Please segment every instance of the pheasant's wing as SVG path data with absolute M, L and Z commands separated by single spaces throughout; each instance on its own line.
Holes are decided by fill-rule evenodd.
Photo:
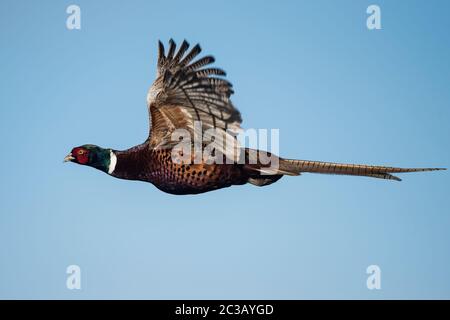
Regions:
M 166 148 L 175 145 L 171 135 L 178 129 L 185 129 L 191 134 L 192 140 L 195 134 L 201 134 L 211 128 L 224 137 L 213 139 L 216 150 L 223 150 L 225 155 L 228 151 L 220 148 L 224 141 L 236 141 L 235 136 L 239 131 L 242 119 L 240 113 L 231 103 L 230 97 L 233 92 L 231 83 L 224 79 L 225 72 L 218 68 L 204 67 L 214 62 L 214 57 L 206 56 L 193 61 L 202 49 L 196 44 L 186 55 L 189 45 L 185 39 L 176 53 L 176 43 L 171 39 L 169 43 L 169 49 L 166 56 L 163 44 L 159 42 L 157 77 L 147 94 L 147 102 L 151 125 L 149 136 L 150 146 L 154 148 Z

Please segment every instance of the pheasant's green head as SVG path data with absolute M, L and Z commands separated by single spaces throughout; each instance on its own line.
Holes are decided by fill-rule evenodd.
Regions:
M 88 144 L 73 148 L 71 152 L 64 158 L 64 162 L 68 162 L 68 161 L 84 165 L 90 166 L 103 171 L 110 174 L 114 171 L 117 159 L 114 153 L 111 149 L 106 149 L 93 145 Z

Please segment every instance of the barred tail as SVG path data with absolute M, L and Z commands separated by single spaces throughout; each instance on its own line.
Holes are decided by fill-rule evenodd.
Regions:
M 304 172 L 327 174 L 349 175 L 373 177 L 374 178 L 387 179 L 401 181 L 401 179 L 393 175 L 397 173 L 417 172 L 443 170 L 447 168 L 402 168 L 379 166 L 349 164 L 315 161 L 302 160 L 280 159 L 280 170 L 286 174 L 297 175 Z

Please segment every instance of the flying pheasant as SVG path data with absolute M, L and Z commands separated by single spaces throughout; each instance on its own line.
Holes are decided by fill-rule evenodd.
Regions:
M 64 160 L 93 167 L 117 178 L 150 182 L 162 191 L 173 194 L 197 194 L 235 185 L 250 183 L 257 186 L 264 186 L 275 182 L 285 175 L 296 176 L 304 172 L 361 176 L 401 181 L 392 174 L 412 172 L 442 170 L 442 168 L 402 168 L 287 159 L 280 158 L 270 153 L 265 155 L 271 159 L 270 163 L 261 160 L 258 151 L 238 146 L 236 136 L 242 130 L 240 126 L 242 121 L 240 113 L 232 104 L 230 97 L 233 92 L 231 83 L 224 79 L 225 72 L 218 68 L 207 66 L 214 62 L 213 56 L 206 56 L 193 61 L 201 51 L 200 45 L 196 45 L 188 52 L 189 44 L 184 40 L 177 51 L 175 43 L 171 38 L 166 56 L 163 44 L 159 42 L 157 77 L 147 93 L 147 103 L 151 125 L 148 138 L 141 144 L 124 151 L 120 151 L 88 144 L 73 148 Z M 210 153 L 216 161 L 196 156 L 195 150 L 195 136 L 204 134 L 212 128 L 216 134 L 209 142 L 201 142 L 200 147 L 211 146 Z M 179 130 L 194 137 L 194 141 L 186 139 L 188 148 L 176 149 L 181 139 L 176 134 Z

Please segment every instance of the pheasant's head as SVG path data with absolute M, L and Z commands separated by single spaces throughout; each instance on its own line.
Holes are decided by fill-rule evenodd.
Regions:
M 73 148 L 71 152 L 64 158 L 64 162 L 72 162 L 93 167 L 108 173 L 112 173 L 114 170 L 116 162 L 116 157 L 114 153 L 111 149 L 106 149 L 93 145 L 88 144 Z

